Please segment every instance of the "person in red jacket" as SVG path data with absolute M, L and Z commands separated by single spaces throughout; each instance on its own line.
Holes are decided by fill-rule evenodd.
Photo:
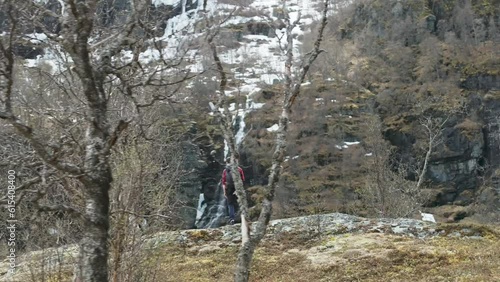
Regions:
M 233 181 L 232 175 L 230 172 L 230 160 L 229 157 L 226 161 L 226 167 L 223 171 L 222 176 L 222 185 L 225 198 L 226 196 L 229 213 L 229 224 L 234 224 L 235 220 L 235 214 L 238 203 L 237 202 L 237 198 L 234 180 Z M 242 181 L 245 181 L 244 173 L 241 167 L 238 166 L 238 170 Z

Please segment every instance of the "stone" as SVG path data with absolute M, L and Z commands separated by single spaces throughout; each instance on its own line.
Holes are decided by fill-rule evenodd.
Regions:
M 363 249 L 349 249 L 351 250 L 346 250 L 342 255 L 343 258 L 348 259 L 354 259 L 358 258 L 367 254 L 367 251 Z
M 208 245 L 203 247 L 198 250 L 198 254 L 206 254 L 213 253 L 221 249 L 222 248 L 216 245 Z
M 394 6 L 392 10 L 391 11 L 394 16 L 400 18 L 403 16 L 403 6 L 401 2 L 399 0 Z
M 392 228 L 393 233 L 396 234 L 401 234 L 405 233 L 408 229 L 409 228 L 404 228 L 400 226 L 395 226 L 397 227 Z

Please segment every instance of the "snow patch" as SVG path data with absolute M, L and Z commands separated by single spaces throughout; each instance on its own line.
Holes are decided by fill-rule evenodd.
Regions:
M 274 124 L 274 125 L 266 129 L 266 130 L 270 132 L 274 132 L 278 130 L 279 129 L 279 125 L 278 124 Z
M 420 212 L 421 216 L 422 216 L 422 220 L 425 221 L 436 223 L 435 219 L 433 215 L 434 214 L 424 213 Z
M 336 148 L 340 150 L 349 148 L 349 146 L 361 144 L 360 143 L 359 141 L 349 142 L 347 141 L 343 141 L 344 145 L 335 145 Z
M 73 62 L 72 58 L 61 50 L 61 48 L 55 45 L 55 49 L 47 48 L 44 49 L 44 56 L 38 56 L 34 59 L 24 59 L 24 66 L 31 68 L 32 67 L 37 67 L 41 64 L 46 64 L 52 67 L 50 71 L 52 75 L 63 72 L 68 69 Z
M 165 5 L 174 6 L 180 2 L 180 0 L 152 0 L 152 4 L 156 7 L 162 5 L 162 4 Z
M 46 39 L 47 41 L 47 36 L 43 33 L 33 33 L 29 34 L 26 34 L 26 35 L 31 43 L 40 43 L 45 41 Z

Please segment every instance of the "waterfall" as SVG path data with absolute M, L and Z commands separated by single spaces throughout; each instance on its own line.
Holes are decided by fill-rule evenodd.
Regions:
M 219 182 L 216 189 L 214 198 L 211 203 L 205 201 L 204 194 L 200 194 L 196 219 L 195 226 L 200 229 L 207 228 L 216 228 L 224 225 L 227 212 L 226 205 L 226 200 L 223 191 L 221 182 Z
M 199 196 L 198 206 L 197 209 L 197 213 L 195 222 L 196 222 L 195 224 L 201 220 L 202 216 L 203 215 L 205 210 L 207 206 L 206 202 L 205 201 L 204 195 L 202 192 Z
M 186 6 L 187 0 L 181 0 L 182 9 L 182 13 L 180 14 L 185 14 L 186 10 Z
M 225 224 L 225 220 L 227 213 L 226 199 L 224 196 L 221 183 L 220 181 L 215 189 L 214 196 L 210 196 L 201 194 L 199 199 L 198 212 L 195 225 L 198 228 L 216 228 Z M 246 125 L 244 119 L 247 113 L 260 108 L 265 104 L 261 103 L 256 103 L 252 101 L 251 95 L 261 90 L 255 86 L 253 88 L 247 95 L 247 103 L 239 109 L 230 110 L 233 114 L 233 128 L 236 132 L 235 137 L 236 145 L 237 149 L 243 141 L 245 135 Z M 225 139 L 224 141 L 224 159 L 228 158 L 229 151 L 229 147 Z M 213 111 L 216 109 L 212 102 L 209 104 Z
M 209 228 L 216 228 L 222 225 L 223 222 L 227 213 L 226 204 L 226 199 L 225 199 L 222 187 L 222 183 L 218 183 L 220 184 L 217 187 L 216 196 L 217 194 L 216 200 L 217 198 L 216 204 L 211 207 L 211 209 L 214 209 L 214 214 L 215 214 L 206 227 Z
M 246 124 L 245 124 L 244 120 L 246 113 L 246 109 L 243 109 L 238 111 L 234 119 L 234 125 L 232 125 L 238 129 L 236 135 L 235 133 L 235 137 L 236 147 L 238 148 L 243 140 L 243 139 L 245 135 L 245 128 Z

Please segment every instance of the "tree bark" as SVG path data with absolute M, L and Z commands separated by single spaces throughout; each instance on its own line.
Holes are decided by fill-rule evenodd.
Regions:
M 80 245 L 80 267 L 78 275 L 80 281 L 99 282 L 108 281 L 108 246 L 109 218 L 109 191 L 111 180 L 109 175 L 99 175 L 100 180 L 82 180 L 87 191 L 84 226 L 84 233 Z
M 254 252 L 256 245 L 250 240 L 246 241 L 248 242 L 243 243 L 238 254 L 236 269 L 234 279 L 236 281 L 248 281 L 250 274 L 250 267 Z

